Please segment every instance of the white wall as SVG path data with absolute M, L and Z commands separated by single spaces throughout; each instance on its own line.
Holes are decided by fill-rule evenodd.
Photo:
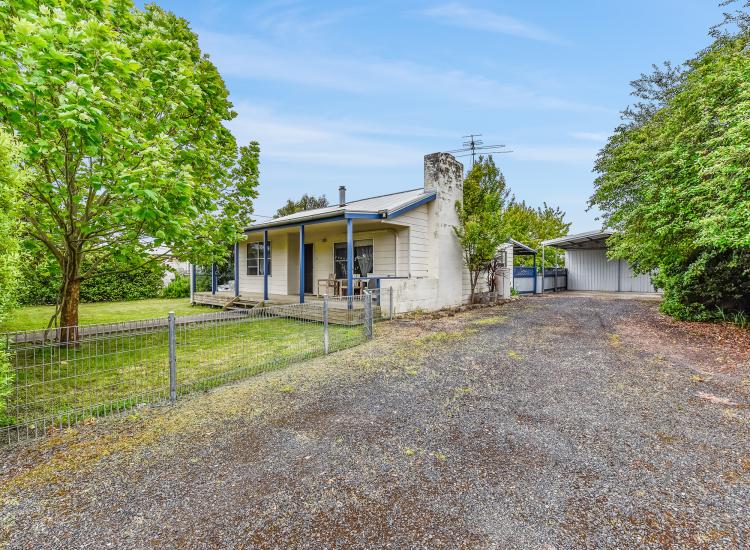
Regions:
M 430 268 L 430 243 L 428 239 L 428 205 L 422 205 L 395 218 L 393 222 L 409 226 L 399 231 L 399 271 L 405 271 L 404 276 L 428 276 Z
M 464 295 L 465 271 L 461 248 L 453 228 L 458 225 L 458 218 L 455 208 L 456 202 L 463 199 L 463 165 L 448 153 L 435 153 L 424 157 L 424 190 L 436 189 L 437 193 L 436 199 L 428 204 L 428 228 L 427 241 L 430 270 L 430 276 L 437 278 L 439 286 L 432 309 L 462 304 L 465 300 Z
M 270 235 L 269 240 L 271 244 L 271 274 L 268 278 L 269 294 L 287 294 L 288 289 L 287 278 L 287 266 L 288 243 L 287 235 Z M 264 277 L 260 275 L 256 276 L 247 275 L 247 242 L 263 242 L 262 234 L 253 234 L 247 241 L 239 243 L 240 293 L 262 293 Z

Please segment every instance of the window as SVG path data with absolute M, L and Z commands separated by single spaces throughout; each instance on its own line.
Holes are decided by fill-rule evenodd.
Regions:
M 353 264 L 354 272 L 354 276 L 365 277 L 372 274 L 374 266 L 373 257 L 373 240 L 355 240 L 353 244 L 354 254 Z M 341 279 L 347 278 L 347 243 L 334 243 L 334 267 L 335 277 Z
M 263 242 L 256 242 L 247 244 L 247 275 L 257 276 L 264 274 L 264 267 L 263 246 Z M 271 276 L 271 242 L 269 241 L 267 245 L 268 255 L 268 275 Z

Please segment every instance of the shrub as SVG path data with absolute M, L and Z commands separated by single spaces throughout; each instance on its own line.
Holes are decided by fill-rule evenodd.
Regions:
M 663 269 L 654 278 L 654 283 L 664 289 L 664 299 L 662 303 L 662 311 L 679 319 L 688 319 L 708 321 L 722 320 L 735 315 L 739 319 L 750 312 L 750 248 L 724 250 L 702 250 L 686 263 Z
M 124 267 L 112 260 L 102 262 L 98 267 L 103 274 L 89 279 L 84 279 L 81 286 L 81 302 L 92 302 L 127 301 L 160 297 L 163 289 L 163 276 L 166 269 L 163 264 L 156 262 L 130 272 L 124 275 L 120 273 L 107 274 L 106 272 L 120 270 Z M 33 245 L 29 245 L 22 262 L 20 286 L 18 292 L 18 302 L 25 305 L 41 305 L 57 303 L 59 289 L 62 279 L 58 263 Z
M 177 275 L 162 291 L 162 297 L 167 298 L 185 298 L 190 296 L 190 281 L 188 276 Z

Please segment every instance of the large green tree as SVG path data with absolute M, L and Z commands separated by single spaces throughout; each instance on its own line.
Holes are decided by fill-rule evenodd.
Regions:
M 25 147 L 20 161 L 31 177 L 22 190 L 22 217 L 28 225 L 28 235 L 43 244 L 59 263 L 62 274 L 59 304 L 61 326 L 77 326 L 81 280 L 103 274 L 98 266 L 112 264 L 99 261 L 83 270 L 87 256 L 94 254 L 112 257 L 134 269 L 147 262 L 159 260 L 148 252 L 163 245 L 177 256 L 202 264 L 222 258 L 251 215 L 258 177 L 258 148 L 255 142 L 241 148 L 224 124 L 235 116 L 225 85 L 216 68 L 200 50 L 197 37 L 184 20 L 155 6 L 137 9 L 130 0 L 5 0 L 0 13 L 0 125 L 11 131 Z
M 26 173 L 20 168 L 21 162 L 21 154 L 19 145 L 10 134 L 0 129 L 0 322 L 4 319 L 6 314 L 15 303 L 15 293 L 19 276 L 20 227 L 19 218 L 20 197 L 22 188 L 26 182 Z
M 287 200 L 286 204 L 277 210 L 274 217 L 279 217 L 284 216 L 298 212 L 320 208 L 329 206 L 329 203 L 325 195 L 323 195 L 316 197 L 312 195 L 304 194 L 299 200 L 295 201 L 291 199 Z
M 26 173 L 19 167 L 21 163 L 19 146 L 8 133 L 0 130 L 0 322 L 4 319 L 15 301 L 15 293 L 19 272 L 19 244 L 20 226 L 18 214 L 20 192 L 25 182 Z M 10 394 L 14 377 L 9 364 L 4 342 L 0 342 L 0 426 L 6 422 L 6 398 Z
M 505 212 L 505 222 L 513 238 L 537 250 L 541 249 L 541 241 L 557 238 L 568 234 L 571 223 L 565 221 L 565 214 L 561 209 L 545 204 L 541 207 L 533 207 L 522 201 L 511 200 Z M 552 248 L 546 248 L 544 258 L 544 267 L 563 266 L 564 258 L 562 251 Z M 518 264 L 533 263 L 532 257 L 519 257 Z
M 609 241 L 612 256 L 628 260 L 640 273 L 655 272 L 654 283 L 665 290 L 663 309 L 675 316 L 707 319 L 720 314 L 722 310 L 750 313 L 750 128 L 750 33 L 746 11 L 729 17 L 725 26 L 713 29 L 714 43 L 681 67 L 666 65 L 632 83 L 638 103 L 624 112 L 624 122 L 616 130 L 598 157 L 596 169 L 599 173 L 591 203 L 603 210 L 605 223 L 618 232 Z

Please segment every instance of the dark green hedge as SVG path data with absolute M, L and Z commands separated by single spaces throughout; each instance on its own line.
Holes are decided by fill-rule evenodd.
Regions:
M 654 278 L 655 284 L 665 290 L 661 308 L 666 313 L 680 319 L 690 319 L 707 321 L 720 320 L 733 315 L 750 315 L 750 248 L 723 250 L 699 250 L 686 264 L 673 266 L 662 270 Z
M 166 269 L 162 263 L 152 263 L 142 268 L 123 274 L 107 274 L 84 280 L 81 286 L 81 302 L 89 302 L 126 301 L 161 297 L 163 287 L 163 277 Z M 61 279 L 60 269 L 56 262 L 48 258 L 29 256 L 22 263 L 22 272 L 18 297 L 19 304 L 32 305 L 55 304 L 57 300 Z M 100 271 L 121 270 L 127 267 L 112 261 L 100 266 Z

